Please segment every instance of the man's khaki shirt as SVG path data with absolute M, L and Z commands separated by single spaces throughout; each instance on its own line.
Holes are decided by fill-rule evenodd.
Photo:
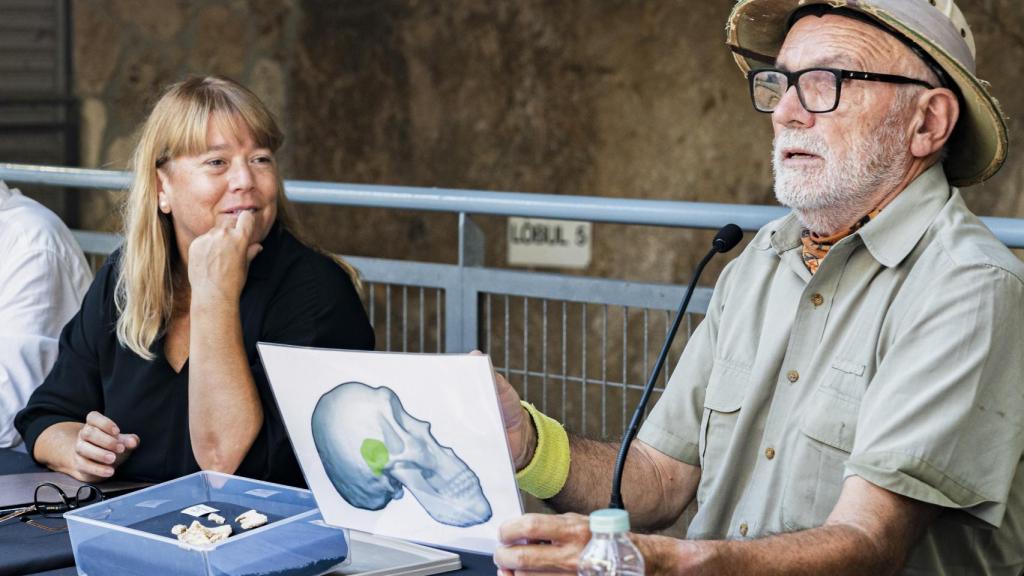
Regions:
M 800 223 L 793 214 L 767 225 L 720 277 L 706 317 L 691 338 L 665 391 L 638 438 L 669 456 L 701 468 L 697 512 L 687 535 L 695 539 L 744 539 L 822 526 L 838 500 L 844 479 L 854 474 L 880 487 L 945 509 L 912 552 L 903 574 L 992 574 L 1019 576 L 1024 563 L 1024 266 L 965 206 L 959 192 L 950 187 L 939 165 L 912 182 L 877 218 L 833 247 L 813 277 L 801 261 Z

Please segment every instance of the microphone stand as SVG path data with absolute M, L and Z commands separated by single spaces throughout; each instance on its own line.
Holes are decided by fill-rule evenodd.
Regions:
M 608 508 L 624 509 L 621 486 L 625 463 L 631 445 L 638 431 L 640 422 L 644 416 L 651 395 L 666 359 L 682 318 L 690 301 L 698 280 L 704 269 L 716 253 L 729 251 L 742 239 L 742 231 L 733 223 L 722 228 L 715 237 L 712 248 L 702 259 L 695 270 L 684 297 L 647 383 L 644 388 L 641 398 L 623 438 L 617 459 L 612 484 L 611 498 Z

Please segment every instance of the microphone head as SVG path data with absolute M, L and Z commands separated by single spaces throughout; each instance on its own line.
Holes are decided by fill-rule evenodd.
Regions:
M 712 243 L 713 248 L 720 253 L 724 253 L 729 251 L 733 248 L 742 240 L 743 232 L 740 227 L 735 224 L 730 223 L 722 227 L 717 233 Z

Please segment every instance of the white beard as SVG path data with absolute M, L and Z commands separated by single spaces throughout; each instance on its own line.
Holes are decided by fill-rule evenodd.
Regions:
M 816 234 L 830 235 L 855 222 L 873 208 L 872 203 L 880 189 L 891 189 L 898 185 L 903 176 L 910 157 L 908 138 L 897 111 L 890 110 L 882 124 L 873 130 L 866 130 L 846 156 L 837 157 L 822 138 L 805 130 L 787 129 L 778 133 L 774 141 L 773 157 L 774 187 L 776 197 L 780 203 L 793 209 L 805 227 Z M 792 167 L 783 165 L 782 150 L 787 148 L 799 148 L 820 156 L 825 167 Z

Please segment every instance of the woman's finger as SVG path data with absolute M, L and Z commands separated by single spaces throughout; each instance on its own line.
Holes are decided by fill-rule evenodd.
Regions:
M 242 237 L 248 240 L 252 237 L 255 225 L 255 216 L 249 211 L 244 209 L 238 216 L 234 228 Z
M 104 431 L 87 423 L 81 429 L 78 435 L 79 439 L 115 453 L 119 453 L 124 451 L 124 445 L 119 442 L 117 436 L 111 436 Z
M 247 262 L 251 263 L 252 261 L 263 249 L 262 245 L 258 244 L 249 244 L 247 251 Z
M 118 441 L 125 446 L 126 451 L 130 451 L 134 450 L 139 446 L 140 442 L 140 437 L 135 434 L 122 434 L 118 436 Z
M 97 411 L 92 411 L 87 414 L 86 420 L 86 424 L 94 427 L 106 433 L 107 435 L 116 437 L 120 432 L 119 428 L 114 421 Z
M 112 451 L 100 447 L 80 437 L 75 444 L 75 450 L 77 455 L 85 459 L 98 463 L 106 465 L 112 465 L 116 459 L 116 453 Z
M 114 475 L 114 467 L 108 466 L 89 460 L 76 454 L 75 463 L 75 468 L 82 474 L 88 475 L 101 478 L 108 478 Z

